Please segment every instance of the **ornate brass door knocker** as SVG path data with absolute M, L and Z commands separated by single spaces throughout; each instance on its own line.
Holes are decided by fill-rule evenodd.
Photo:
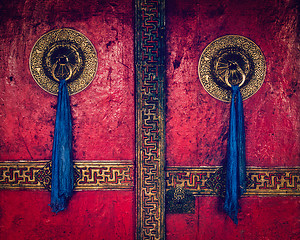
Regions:
M 229 102 L 231 98 L 231 85 L 237 85 L 240 87 L 243 100 L 247 99 L 256 93 L 262 85 L 266 74 L 266 66 L 264 57 L 259 47 L 252 41 L 244 37 L 236 35 L 226 35 L 215 40 L 205 48 L 200 58 L 198 68 L 198 72 L 201 83 L 206 91 L 212 96 L 224 102 Z
M 41 88 L 50 93 L 56 95 L 58 94 L 58 89 L 59 81 L 62 79 L 66 80 L 69 94 L 72 95 L 84 90 L 92 81 L 96 74 L 98 62 L 96 51 L 89 39 L 79 32 L 71 29 L 64 28 L 64 29 L 53 30 L 43 35 L 35 44 L 31 52 L 29 64 L 31 73 L 34 79 Z
M 65 209 L 72 194 L 74 186 L 74 173 L 72 147 L 72 122 L 70 101 L 68 96 L 78 93 L 87 87 L 93 79 L 96 73 L 98 60 L 95 49 L 89 40 L 83 35 L 75 30 L 67 29 L 58 29 L 50 32 L 44 35 L 35 43 L 30 56 L 30 69 L 33 77 L 39 86 L 49 93 L 57 95 L 57 107 L 53 143 L 51 165 L 51 201 L 50 206 L 53 212 L 57 213 Z
M 224 210 L 237 225 L 238 221 L 239 199 L 246 191 L 246 186 L 247 182 L 246 175 L 246 168 L 245 133 L 244 122 L 243 99 L 247 99 L 257 92 L 264 80 L 266 67 L 263 55 L 257 45 L 245 37 L 233 35 L 229 35 L 217 39 L 207 46 L 200 57 L 198 71 L 201 83 L 208 93 L 219 100 L 227 102 L 231 101 L 230 108 L 230 115 L 228 137 L 227 143 L 226 166 L 226 176 Z
M 58 58 L 58 59 L 53 66 L 52 69 L 51 73 L 54 80 L 58 81 L 58 82 L 63 79 L 66 81 L 67 81 L 72 77 L 73 71 L 71 65 L 67 56 L 64 55 Z
M 223 71 L 225 72 L 224 76 L 224 80 L 226 84 L 230 87 L 232 87 L 232 84 L 229 82 L 233 82 L 234 80 L 238 83 L 234 84 L 237 85 L 240 87 L 245 83 L 246 76 L 244 72 L 241 68 L 237 62 L 228 60 L 228 64 L 226 64 Z M 241 81 L 238 81 L 239 77 L 238 75 L 240 75 L 242 79 Z

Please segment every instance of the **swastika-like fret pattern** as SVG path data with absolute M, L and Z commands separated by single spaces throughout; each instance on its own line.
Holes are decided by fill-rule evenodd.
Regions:
M 132 163 L 121 161 L 110 161 L 106 162 L 102 161 L 78 161 L 74 163 L 75 191 L 85 190 L 116 189 L 133 189 L 134 171 L 134 167 Z M 24 188 L 39 189 L 46 189 L 50 190 L 51 186 L 51 162 L 39 161 L 35 161 L 33 162 L 0 162 L 0 189 L 20 189 Z
M 164 1 L 152 0 L 136 0 L 136 29 L 135 54 L 136 82 L 137 136 L 137 171 L 137 239 L 165 239 L 164 220 L 164 191 L 165 187 L 164 176 L 164 141 L 165 129 L 164 124 L 165 120 L 164 113 L 164 49 L 165 45 L 164 34 Z
M 299 167 L 295 168 L 275 168 L 271 169 L 267 168 L 247 168 L 247 174 L 250 179 L 252 184 L 247 188 L 247 195 L 254 195 L 258 194 L 262 195 L 300 195 L 300 168 Z
M 166 189 L 169 190 L 169 189 L 179 187 L 183 189 L 188 190 L 194 195 L 216 195 L 223 196 L 225 188 L 225 170 L 221 167 L 200 167 L 196 168 L 186 167 L 174 167 L 166 169 Z M 244 196 L 251 195 L 300 195 L 300 167 L 288 168 L 269 168 L 247 167 L 247 180 L 248 178 L 247 190 Z
M 134 164 L 124 161 L 76 161 L 74 165 L 77 173 L 75 191 L 85 190 L 110 189 L 133 189 L 134 171 Z M 166 190 L 180 188 L 188 191 L 194 195 L 222 195 L 223 188 L 225 188 L 225 172 L 223 167 L 171 167 L 166 169 Z M 291 195 L 295 196 L 300 195 L 300 167 L 280 168 L 269 168 L 247 167 L 247 173 L 248 183 L 246 195 Z M 45 189 L 45 185 L 51 183 L 51 171 L 50 162 L 44 161 L 12 161 L 10 162 L 0 162 L 0 189 Z M 146 199 L 146 204 L 144 203 L 146 213 L 150 211 L 148 204 L 156 204 L 157 202 L 152 195 L 149 199 L 144 194 L 144 199 Z M 150 165 L 146 167 L 146 171 L 150 171 L 154 169 Z M 151 186 L 145 185 L 147 191 L 151 190 Z M 38 174 L 43 171 L 43 178 Z
M 206 183 L 215 173 L 218 169 L 218 167 L 204 167 L 200 168 L 180 167 L 174 167 L 172 168 L 168 168 L 166 172 L 166 189 L 175 188 L 179 187 L 183 189 L 188 190 L 195 195 L 209 195 L 214 194 L 213 189 L 209 188 Z
M 77 169 L 80 173 L 81 178 L 77 182 L 76 190 L 97 189 L 133 189 L 134 170 L 134 166 L 131 164 L 125 164 L 120 162 L 118 163 L 111 163 L 107 162 L 100 165 L 96 163 L 90 162 L 87 164 L 83 162 L 75 164 Z
M 47 162 L 0 162 L 0 189 L 18 189 L 27 188 L 42 189 L 44 188 L 43 184 L 36 179 L 36 174 L 44 167 Z

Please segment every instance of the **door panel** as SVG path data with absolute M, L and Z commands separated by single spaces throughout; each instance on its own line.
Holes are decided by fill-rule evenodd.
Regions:
M 167 159 L 168 165 L 176 165 L 207 166 L 220 165 L 226 153 L 226 149 L 229 113 L 229 105 L 210 96 L 203 88 L 198 77 L 198 63 L 201 53 L 208 44 L 220 36 L 231 34 L 239 34 L 251 39 L 260 47 L 266 59 L 267 65 L 267 76 L 260 90 L 250 98 L 244 101 L 246 136 L 247 165 L 252 166 L 297 166 L 299 162 L 299 138 L 298 131 L 299 127 L 297 111 L 298 105 L 297 79 L 299 72 L 296 67 L 298 59 L 297 50 L 296 6 L 293 2 L 277 4 L 273 1 L 266 1 L 262 4 L 256 1 L 248 1 L 244 3 L 236 1 L 230 3 L 219 1 L 212 1 L 208 2 L 192 0 L 184 1 L 168 1 L 166 11 L 167 25 L 167 87 L 168 91 L 167 100 L 167 122 L 166 126 L 167 136 Z
M 1 190 L 1 239 L 71 239 L 134 239 L 135 231 L 134 200 L 134 191 L 99 191 L 75 192 L 66 210 L 57 214 L 52 213 L 48 205 L 50 200 L 49 191 L 21 191 Z
M 48 1 L 5 1 L 1 3 L 0 49 L 1 55 L 0 85 L 1 105 L 1 130 L 0 156 L 1 188 L 5 187 L 9 189 L 0 191 L 0 239 L 134 239 L 135 231 L 135 193 L 133 189 L 133 167 L 135 156 L 134 77 L 134 54 L 133 1 Z M 50 202 L 50 193 L 41 186 L 35 176 L 51 158 L 57 97 L 49 94 L 39 87 L 31 76 L 28 65 L 30 52 L 35 42 L 48 31 L 60 28 L 71 28 L 82 33 L 94 44 L 98 57 L 98 70 L 95 78 L 85 90 L 70 97 L 73 126 L 73 149 L 75 164 L 82 176 L 78 183 L 83 188 L 75 192 L 66 210 L 57 214 L 51 213 Z M 103 164 L 104 160 L 118 165 L 107 171 L 107 164 Z M 129 168 L 120 169 L 118 163 L 129 163 Z M 119 176 L 125 173 L 125 180 L 118 182 Z M 104 187 L 105 191 L 99 191 L 99 187 Z M 42 160 L 44 165 L 37 165 Z M 23 166 L 19 161 L 25 161 Z M 91 190 L 87 191 L 89 185 Z
M 283 195 L 287 194 L 283 183 L 285 177 L 295 180 L 292 188 L 297 188 L 298 170 L 294 174 L 288 175 L 289 168 L 283 171 L 281 175 L 276 176 L 278 170 L 273 167 L 293 167 L 299 165 L 299 116 L 297 112 L 299 104 L 299 93 L 296 82 L 299 77 L 299 72 L 296 68 L 299 57 L 297 51 L 297 10 L 294 2 L 256 1 L 205 1 L 197 0 L 179 1 L 167 1 L 166 10 L 166 44 L 167 48 L 166 73 L 167 92 L 166 99 L 166 143 L 167 189 L 179 187 L 193 192 L 196 196 L 195 214 L 166 214 L 166 239 L 297 239 L 297 216 L 299 216 L 299 197 L 292 196 L 279 197 L 279 194 Z M 261 89 L 252 97 L 244 101 L 246 136 L 246 166 L 259 167 L 253 171 L 261 172 L 251 179 L 262 181 L 256 189 L 249 189 L 247 194 L 240 200 L 241 210 L 238 216 L 240 222 L 236 226 L 222 209 L 223 200 L 210 190 L 207 184 L 212 175 L 208 170 L 214 166 L 224 166 L 228 134 L 229 112 L 229 104 L 213 98 L 203 89 L 198 76 L 198 62 L 202 52 L 208 44 L 219 37 L 229 34 L 237 34 L 252 39 L 261 49 L 267 61 L 267 75 Z M 271 189 L 279 189 L 276 193 L 271 193 Z
M 6 1 L 0 8 L 1 31 L 0 90 L 1 113 L 0 130 L 0 239 L 9 239 L 211 239 L 296 239 L 298 234 L 299 198 L 299 116 L 298 112 L 299 90 L 297 84 L 299 78 L 297 44 L 297 4 L 292 1 L 282 2 L 272 1 L 227 1 L 177 0 L 167 1 L 147 0 L 93 1 L 49 1 Z M 28 62 L 32 47 L 41 35 L 51 30 L 65 27 L 72 28 L 84 34 L 94 45 L 98 55 L 98 70 L 95 78 L 88 88 L 70 98 L 73 123 L 74 168 L 77 174 L 77 182 L 74 194 L 66 210 L 57 214 L 52 213 L 49 206 L 50 194 L 45 188 L 49 182 L 49 163 L 51 156 L 57 98 L 47 93 L 36 84 L 29 71 Z M 228 33 L 242 35 L 254 41 L 264 53 L 267 64 L 267 76 L 261 89 L 253 96 L 244 102 L 246 137 L 247 172 L 251 182 L 248 192 L 240 201 L 239 225 L 235 225 L 222 210 L 223 202 L 216 185 L 222 185 L 228 133 L 229 105 L 212 98 L 201 85 L 197 74 L 198 61 L 203 50 L 213 40 Z M 168 194 L 176 189 L 191 195 L 190 213 L 170 213 Z

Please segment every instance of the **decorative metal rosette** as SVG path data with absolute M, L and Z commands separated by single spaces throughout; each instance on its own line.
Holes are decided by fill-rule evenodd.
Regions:
M 208 45 L 204 50 L 200 58 L 198 68 L 198 72 L 201 83 L 206 91 L 212 96 L 217 99 L 226 102 L 230 102 L 231 98 L 231 85 L 239 85 L 243 100 L 247 99 L 256 93 L 262 85 L 266 74 L 266 66 L 265 59 L 259 47 L 252 41 L 242 36 L 236 35 L 226 35 L 215 40 Z
M 29 62 L 31 74 L 39 86 L 49 93 L 56 95 L 58 94 L 59 81 L 63 79 L 67 81 L 69 95 L 73 95 L 85 89 L 92 81 L 95 76 L 97 70 L 98 62 L 96 50 L 88 38 L 79 32 L 71 29 L 65 28 L 51 31 L 41 36 L 35 44 L 31 52 Z

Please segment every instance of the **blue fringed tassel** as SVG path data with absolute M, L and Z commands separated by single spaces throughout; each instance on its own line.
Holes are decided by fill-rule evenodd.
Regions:
M 238 114 L 237 119 L 237 138 L 238 158 L 238 172 L 239 170 L 238 177 L 238 187 L 239 185 L 238 191 L 239 197 L 246 192 L 246 185 L 247 181 L 246 178 L 246 165 L 245 144 L 245 138 L 244 117 L 243 106 L 242 97 L 238 86 L 238 90 L 236 102 L 237 114 Z
M 74 179 L 73 174 L 72 151 L 72 128 L 70 106 L 68 91 L 65 80 L 61 80 L 59 84 L 59 88 L 57 108 L 54 136 L 53 144 L 52 159 L 52 172 L 51 195 L 51 205 L 52 211 L 56 213 L 65 209 L 67 205 L 68 199 L 71 197 L 73 189 L 73 183 Z
M 240 90 L 238 86 L 232 86 L 232 96 L 230 112 L 229 134 L 228 143 L 227 153 L 228 157 L 227 161 L 226 180 L 226 189 L 224 209 L 236 225 L 238 222 L 237 215 L 239 208 L 238 200 L 241 195 L 246 191 L 246 177 L 245 154 L 245 135 L 244 124 L 243 105 Z

